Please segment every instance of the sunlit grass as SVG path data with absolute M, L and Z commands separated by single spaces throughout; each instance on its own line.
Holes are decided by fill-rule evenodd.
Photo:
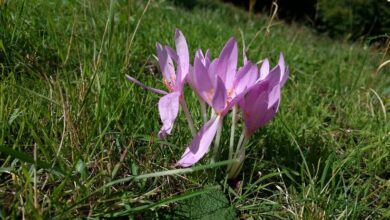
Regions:
M 62 218 L 116 216 L 127 215 L 138 217 L 151 212 L 155 218 L 173 209 L 176 202 L 216 186 L 223 190 L 241 217 L 300 219 L 337 218 L 341 219 L 384 218 L 389 217 L 390 177 L 389 69 L 386 65 L 376 74 L 382 58 L 382 51 L 354 43 L 337 42 L 314 34 L 308 29 L 294 24 L 288 25 L 274 19 L 269 35 L 264 34 L 269 20 L 264 14 L 249 18 L 247 13 L 219 3 L 200 1 L 194 9 L 176 7 L 169 1 L 151 1 L 146 9 L 147 1 L 24 1 L 20 0 L 0 6 L 0 165 L 0 216 L 4 218 Z M 125 80 L 126 73 L 153 87 L 164 88 L 154 57 L 156 42 L 173 45 L 172 36 L 176 27 L 180 28 L 186 36 L 192 57 L 196 48 L 210 48 L 213 58 L 230 36 L 235 36 L 240 44 L 243 39 L 248 47 L 248 57 L 256 61 L 268 56 L 275 65 L 279 51 L 283 51 L 292 75 L 283 90 L 281 108 L 274 121 L 259 131 L 251 140 L 240 181 L 234 184 L 226 182 L 224 166 L 209 166 L 206 159 L 193 170 L 170 172 L 192 137 L 183 115 L 179 116 L 172 135 L 165 141 L 158 140 L 157 135 L 160 125 L 157 107 L 158 96 L 143 90 Z M 195 96 L 188 90 L 185 96 L 199 129 L 201 119 Z M 228 155 L 228 130 L 222 134 L 221 150 L 223 154 Z

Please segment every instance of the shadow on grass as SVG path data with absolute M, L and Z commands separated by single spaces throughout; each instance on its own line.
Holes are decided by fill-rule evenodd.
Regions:
M 295 144 L 290 135 L 281 129 L 269 128 L 265 128 L 261 130 L 262 135 L 257 135 L 253 137 L 252 144 L 248 150 L 247 156 L 248 155 L 241 173 L 241 179 L 243 174 L 247 176 L 252 174 L 252 172 L 258 172 L 256 176 L 260 177 L 269 173 L 273 173 L 277 171 L 277 169 L 283 170 L 288 173 L 287 178 L 284 179 L 285 184 L 289 185 L 294 183 L 300 185 L 305 181 L 305 182 L 310 180 L 309 176 L 314 177 L 323 175 L 322 171 L 327 172 L 325 168 L 328 160 L 332 158 L 333 153 L 331 148 L 325 143 L 324 139 L 314 134 L 305 135 L 304 133 L 299 136 L 295 135 L 294 134 L 297 144 Z M 332 176 L 330 172 L 323 174 L 329 177 Z

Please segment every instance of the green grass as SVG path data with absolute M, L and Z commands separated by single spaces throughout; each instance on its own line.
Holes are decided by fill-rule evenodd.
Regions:
M 0 180 L 0 217 L 6 219 L 33 218 L 42 219 L 95 218 L 115 216 L 166 218 L 180 203 L 215 188 L 222 189 L 239 218 L 290 219 L 390 219 L 390 76 L 389 68 L 385 67 L 376 75 L 376 69 L 380 64 L 383 52 L 358 43 L 338 42 L 315 34 L 307 28 L 274 20 L 268 37 L 265 30 L 269 19 L 265 14 L 249 18 L 246 12 L 220 3 L 201 1 L 192 9 L 175 6 L 169 1 L 152 1 L 148 6 L 146 1 L 119 1 L 67 0 L 61 1 L 19 0 L 0 6 Z M 241 31 L 248 47 L 248 57 L 256 61 L 268 56 L 275 65 L 279 51 L 283 51 L 292 75 L 283 90 L 281 109 L 272 122 L 258 131 L 251 140 L 239 184 L 226 184 L 224 162 L 209 166 L 207 157 L 192 169 L 171 171 L 192 137 L 183 116 L 179 116 L 172 135 L 165 141 L 157 140 L 157 133 L 160 126 L 157 103 L 159 97 L 126 81 L 123 75 L 128 74 L 151 86 L 162 88 L 161 76 L 154 58 L 156 41 L 173 46 L 173 34 L 176 27 L 180 28 L 186 36 L 192 57 L 196 48 L 210 48 L 214 58 L 229 37 L 234 35 L 241 44 Z M 195 97 L 188 89 L 185 97 L 199 129 L 201 121 Z M 229 129 L 224 129 L 220 160 L 226 159 Z M 227 119 L 225 127 L 231 122 Z

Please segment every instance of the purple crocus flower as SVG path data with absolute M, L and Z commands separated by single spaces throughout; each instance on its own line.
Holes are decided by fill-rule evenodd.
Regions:
M 255 85 L 250 88 L 241 101 L 240 99 L 239 105 L 243 112 L 243 117 L 245 125 L 246 131 L 245 137 L 248 138 L 259 128 L 263 126 L 271 120 L 274 116 L 278 110 L 280 102 L 280 95 L 281 89 L 284 85 L 288 77 L 289 72 L 285 65 L 283 54 L 281 52 L 278 64 L 275 68 L 269 71 L 269 65 L 268 60 L 265 60 L 260 70 L 260 76 L 258 80 Z
M 158 134 L 159 138 L 163 138 L 167 135 L 170 134 L 175 120 L 178 114 L 180 104 L 183 97 L 183 87 L 190 68 L 189 59 L 189 55 L 187 43 L 183 34 L 179 29 L 176 29 L 175 36 L 174 36 L 176 47 L 176 51 L 167 46 L 163 46 L 158 42 L 156 46 L 159 65 L 163 76 L 163 83 L 167 88 L 168 92 L 148 87 L 137 80 L 130 76 L 126 75 L 127 79 L 142 87 L 158 94 L 165 95 L 157 102 L 161 120 L 163 124 Z M 173 60 L 176 64 L 176 71 L 173 64 Z
M 253 85 L 258 77 L 258 71 L 257 66 L 248 61 L 237 73 L 237 41 L 232 37 L 226 44 L 221 52 L 219 57 L 210 62 L 208 51 L 204 57 L 202 52 L 198 50 L 195 57 L 193 70 L 190 74 L 189 78 L 190 84 L 196 92 L 197 95 L 212 107 L 216 114 L 201 128 L 185 151 L 182 157 L 176 164 L 185 168 L 192 165 L 197 162 L 207 153 L 219 127 L 222 125 L 223 118 L 236 103 L 242 99 L 248 88 Z

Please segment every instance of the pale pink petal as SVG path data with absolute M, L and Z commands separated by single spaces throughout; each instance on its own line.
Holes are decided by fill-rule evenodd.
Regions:
M 212 60 L 209 66 L 208 71 L 209 77 L 213 84 L 217 83 L 216 82 L 217 72 L 218 58 L 217 58 L 213 60 Z
M 178 59 L 179 59 L 177 54 L 175 50 L 172 48 L 168 46 L 164 46 L 165 49 L 168 55 L 169 56 L 177 63 L 178 63 Z
M 173 84 L 176 77 L 176 76 L 173 63 L 172 60 L 165 49 L 161 44 L 157 43 L 156 46 L 158 59 L 160 67 L 160 69 L 162 73 L 164 78 L 168 83 L 172 83 Z
M 190 86 L 193 90 L 196 90 L 195 83 L 194 72 L 194 68 L 191 64 L 189 68 L 189 73 L 186 79 L 186 80 Z
M 269 108 L 275 104 L 277 102 L 279 102 L 280 96 L 280 81 L 279 81 L 281 74 L 281 70 L 279 66 L 279 65 L 270 72 L 268 77 L 267 78 L 268 82 L 269 80 L 268 95 L 268 108 Z
M 214 96 L 212 102 L 212 106 L 215 111 L 215 112 L 219 113 L 224 110 L 225 106 L 226 106 L 227 96 L 227 92 L 223 82 L 219 76 L 218 75 Z
M 191 166 L 200 160 L 209 150 L 211 144 L 214 138 L 220 123 L 222 123 L 222 117 L 218 116 L 211 119 L 201 128 L 185 151 L 181 158 L 176 165 L 183 167 L 187 167 Z
M 176 54 L 177 52 L 178 58 L 178 71 L 177 76 L 178 74 L 178 81 L 179 79 L 181 84 L 185 79 L 189 71 L 189 55 L 188 46 L 185 38 L 182 32 L 178 29 L 176 29 L 175 34 Z
M 208 69 L 210 65 L 210 54 L 208 49 L 204 55 L 201 49 L 198 49 L 195 54 L 195 58 L 196 57 L 201 60 L 203 65 L 204 65 L 206 69 Z
M 210 54 L 209 50 L 206 50 L 205 57 L 205 64 L 206 68 L 208 68 L 210 64 L 211 61 Z
M 195 57 L 194 64 L 194 84 L 195 90 L 200 96 L 200 97 L 210 105 L 212 105 L 212 101 L 215 93 L 214 88 L 213 82 L 211 80 L 209 76 L 208 71 L 203 64 L 201 60 L 201 58 Z
M 259 80 L 261 80 L 265 79 L 268 75 L 270 71 L 269 59 L 268 61 L 268 59 L 264 59 L 261 66 L 260 71 L 260 72 Z
M 159 132 L 158 137 L 163 138 L 169 134 L 170 134 L 173 127 L 174 122 L 178 114 L 179 108 L 179 103 L 180 93 L 178 92 L 173 92 L 161 97 L 158 103 L 158 107 L 160 115 L 161 120 L 163 124 L 163 125 Z
M 243 64 L 245 65 L 248 61 L 246 53 L 246 49 L 244 45 L 243 50 Z
M 288 69 L 285 65 L 285 62 L 284 57 L 282 52 L 281 51 L 279 59 L 278 64 L 280 67 L 281 74 L 280 83 L 282 87 L 283 87 L 288 78 L 289 74 L 289 70 Z
M 237 43 L 235 39 L 234 38 L 230 38 L 228 42 L 225 45 L 220 54 L 219 59 L 217 66 L 217 75 L 221 78 L 224 83 L 226 88 L 231 89 L 233 85 L 234 78 L 237 70 L 237 64 L 238 54 Z
M 249 61 L 237 72 L 235 80 L 233 86 L 234 84 L 234 91 L 235 95 L 237 95 L 245 90 L 245 89 L 250 87 L 255 84 L 256 81 L 258 77 L 258 70 L 257 65 L 253 64 Z

